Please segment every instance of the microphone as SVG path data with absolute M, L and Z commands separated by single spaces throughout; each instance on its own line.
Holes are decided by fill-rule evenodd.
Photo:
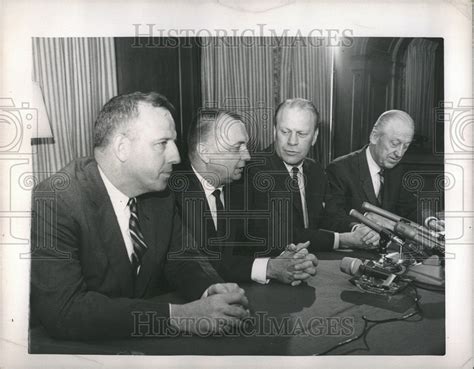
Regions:
M 395 226 L 394 231 L 402 237 L 409 240 L 414 242 L 420 245 L 425 249 L 430 249 L 437 248 L 443 250 L 444 246 L 437 241 L 437 240 L 432 237 L 417 231 L 417 230 L 409 225 L 402 222 L 398 222 Z
M 398 222 L 402 220 L 402 217 L 396 215 L 386 210 L 376 206 L 368 202 L 363 202 L 362 205 L 362 209 L 367 212 L 372 212 L 395 222 Z
M 362 262 L 362 260 L 355 258 L 348 257 L 344 257 L 341 261 L 340 266 L 340 270 L 344 273 L 356 277 L 360 277 L 363 275 L 380 279 L 384 280 L 383 286 L 389 286 L 398 276 L 394 274 L 377 265 L 375 262 L 369 260 L 369 261 Z
M 376 266 L 374 262 L 369 260 L 364 262 L 360 259 L 349 257 L 344 257 L 341 261 L 340 266 L 340 270 L 344 273 L 349 275 L 358 277 L 364 274 L 379 278 L 385 279 L 393 274 L 387 271 L 380 267 Z
M 392 221 L 396 223 L 404 223 L 428 236 L 437 237 L 436 233 L 421 225 L 417 223 L 413 222 L 408 219 L 401 217 L 386 210 L 378 207 L 372 204 L 367 202 L 363 202 L 362 209 L 367 212 L 372 212 Z
M 370 228 L 374 230 L 380 234 L 380 236 L 388 241 L 392 241 L 400 246 L 404 246 L 404 242 L 392 232 L 388 229 L 379 225 L 354 209 L 349 212 L 349 215 L 353 217 Z

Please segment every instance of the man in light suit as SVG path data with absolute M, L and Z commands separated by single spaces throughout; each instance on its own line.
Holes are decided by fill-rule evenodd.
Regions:
M 143 319 L 147 318 L 154 334 L 165 334 L 181 331 L 196 333 L 214 332 L 227 325 L 236 325 L 247 315 L 244 291 L 234 284 L 221 284 L 222 280 L 208 262 L 195 252 L 183 246 L 192 242 L 182 227 L 172 194 L 165 190 L 173 165 L 179 163 L 180 157 L 174 141 L 176 137 L 175 125 L 171 114 L 172 106 L 166 98 L 156 93 L 133 93 L 112 98 L 101 110 L 94 127 L 94 157 L 76 159 L 55 175 L 39 184 L 34 192 L 32 226 L 31 306 L 31 315 L 41 323 L 53 337 L 68 339 L 94 339 L 108 337 L 128 337 L 141 333 L 136 324 L 143 326 Z M 196 300 L 185 304 L 171 304 L 156 297 L 170 286 L 175 288 L 188 300 Z
M 389 110 L 380 115 L 371 132 L 369 144 L 359 150 L 338 158 L 328 165 L 326 170 L 329 180 L 329 187 L 328 196 L 326 201 L 328 214 L 336 220 L 335 230 L 346 231 L 354 227 L 355 221 L 348 214 L 351 208 L 363 212 L 361 208 L 363 202 L 367 202 L 414 221 L 417 221 L 417 199 L 414 194 L 404 189 L 402 184 L 403 170 L 399 164 L 413 139 L 414 133 L 414 121 L 406 112 L 399 110 Z M 394 224 L 374 214 L 368 214 L 372 219 L 385 226 L 392 228 Z
M 267 219 L 255 220 L 252 228 L 253 234 L 267 240 L 268 244 L 262 255 L 272 256 L 284 250 L 285 244 L 310 241 L 309 251 L 313 253 L 345 248 L 367 248 L 377 245 L 379 236 L 366 227 L 361 227 L 354 232 L 337 233 L 327 230 L 332 228 L 333 220 L 326 215 L 324 199 L 327 189 L 327 178 L 320 164 L 307 156 L 317 139 L 319 114 L 313 103 L 305 99 L 297 98 L 284 101 L 276 108 L 274 123 L 274 143 L 258 158 L 258 162 L 250 168 L 249 183 L 251 190 L 250 202 L 256 210 L 269 213 Z
M 204 247 L 201 251 L 209 256 L 214 267 L 226 281 L 254 281 L 265 284 L 271 279 L 296 285 L 316 272 L 317 259 L 302 246 L 298 244 L 298 252 L 288 251 L 269 260 L 259 260 L 250 255 L 237 255 L 233 249 L 247 246 L 249 241 L 246 237 L 246 221 L 251 215 L 246 207 L 246 192 L 239 182 L 244 172 L 246 162 L 250 160 L 247 144 L 249 140 L 248 134 L 240 116 L 228 111 L 217 109 L 203 109 L 198 113 L 194 124 L 191 128 L 188 141 L 189 161 L 181 171 L 174 172 L 170 184 L 171 189 L 176 189 L 176 197 L 184 225 L 195 238 L 199 246 Z

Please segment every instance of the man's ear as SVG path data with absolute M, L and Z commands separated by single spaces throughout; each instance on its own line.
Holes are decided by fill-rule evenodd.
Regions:
M 377 143 L 378 139 L 379 136 L 377 132 L 373 130 L 372 132 L 371 130 L 371 133 L 369 137 L 369 142 L 374 145 Z
M 197 147 L 197 153 L 198 155 L 204 163 L 208 164 L 210 161 L 209 154 L 209 150 L 206 144 L 202 143 L 199 143 Z
M 118 134 L 113 138 L 112 145 L 112 149 L 114 154 L 118 159 L 119 161 L 123 162 L 127 161 L 128 158 L 130 153 L 131 143 L 129 138 L 122 134 Z
M 317 140 L 317 139 L 319 132 L 319 128 L 317 128 L 314 133 L 314 134 L 311 145 L 314 146 Z

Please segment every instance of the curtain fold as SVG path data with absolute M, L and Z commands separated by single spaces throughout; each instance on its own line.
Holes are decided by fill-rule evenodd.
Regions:
M 308 99 L 314 103 L 320 114 L 320 124 L 318 140 L 315 146 L 316 150 L 315 155 L 324 167 L 331 161 L 331 117 L 333 58 L 333 48 L 322 46 L 322 42 L 297 42 L 291 39 L 285 39 L 288 45 L 283 46 L 282 51 L 282 62 L 280 97 L 281 100 L 298 97 Z
M 250 147 L 254 150 L 260 150 L 266 147 L 271 143 L 270 139 L 272 134 L 272 113 L 274 109 L 274 101 L 272 83 L 273 74 L 272 55 L 274 47 L 271 38 L 238 38 L 227 37 L 223 38 L 210 38 L 203 44 L 202 53 L 202 83 L 203 107 L 225 108 L 240 113 L 246 123 L 251 138 Z
M 408 47 L 407 52 L 406 66 L 405 93 L 404 109 L 414 120 L 417 133 L 427 138 L 433 137 L 433 128 L 435 124 L 435 104 L 434 97 L 435 61 L 437 44 L 429 40 L 416 38 L 412 41 Z
M 54 138 L 54 143 L 45 143 L 37 146 L 37 155 L 33 155 L 33 168 L 39 182 L 59 170 L 70 161 L 77 157 L 92 155 L 93 144 L 93 124 L 101 107 L 112 97 L 117 94 L 117 85 L 114 42 L 113 38 L 33 38 L 33 80 L 39 83 L 43 93 L 44 99 Z
M 251 142 L 251 150 L 257 151 L 263 149 L 273 142 L 273 114 L 278 103 L 288 98 L 301 97 L 313 101 L 321 115 L 321 124 L 317 145 L 318 157 L 322 164 L 327 165 L 330 159 L 332 74 L 333 70 L 332 60 L 333 50 L 317 42 L 296 42 L 294 38 L 279 39 L 270 37 L 250 38 L 212 38 L 203 43 L 202 56 L 202 79 L 203 105 L 230 109 L 242 114 L 248 125 Z

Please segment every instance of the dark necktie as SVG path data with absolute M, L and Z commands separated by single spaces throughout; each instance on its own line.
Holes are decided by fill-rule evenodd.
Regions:
M 298 178 L 299 171 L 298 167 L 292 167 L 292 179 L 293 205 L 293 224 L 296 225 L 298 220 L 301 220 L 301 225 L 305 226 L 304 225 L 304 220 L 302 202 L 301 195 Z
M 134 269 L 135 274 L 138 274 L 138 268 L 141 264 L 143 256 L 147 249 L 147 246 L 140 228 L 138 217 L 137 208 L 137 202 L 136 198 L 130 198 L 128 204 L 130 211 L 129 230 L 132 242 L 133 248 L 133 252 L 131 256 L 133 271 Z
M 225 235 L 225 227 L 226 225 L 223 213 L 224 211 L 224 206 L 221 200 L 221 190 L 217 189 L 211 194 L 215 197 L 216 205 L 216 219 L 217 229 L 216 229 L 218 238 L 219 237 L 221 237 Z
M 383 205 L 383 200 L 384 182 L 384 169 L 381 169 L 378 173 L 380 181 L 380 186 L 378 194 L 377 199 L 380 205 Z

